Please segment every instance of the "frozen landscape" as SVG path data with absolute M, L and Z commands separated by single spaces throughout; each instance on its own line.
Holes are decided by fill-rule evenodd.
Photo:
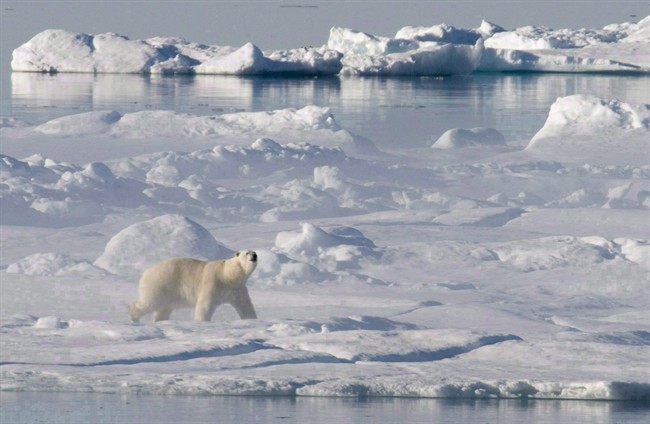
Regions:
M 250 42 L 240 47 L 208 45 L 192 42 L 176 37 L 157 37 L 144 40 L 132 40 L 123 35 L 111 33 L 93 35 L 62 30 L 45 30 L 14 50 L 11 65 L 14 71 L 37 72 L 193 74 L 259 75 L 265 74 L 300 75 L 394 75 L 405 76 L 469 74 L 474 71 L 611 72 L 648 73 L 650 69 L 648 46 L 650 35 L 650 15 L 637 23 L 610 24 L 602 29 L 555 30 L 545 27 L 527 26 L 509 30 L 484 20 L 478 28 L 466 29 L 443 24 L 426 27 L 403 27 L 392 37 L 375 35 L 352 29 L 332 27 L 327 42 L 320 47 L 299 47 L 288 50 L 263 51 Z
M 28 123 L 10 116 L 0 118 L 0 234 L 0 389 L 6 391 L 65 391 L 141 394 L 222 394 L 367 397 L 373 396 L 638 400 L 650 399 L 650 228 L 650 99 L 642 104 L 578 93 L 549 103 L 546 122 L 530 140 L 508 140 L 496 127 L 449 128 L 427 148 L 387 149 L 340 125 L 331 109 L 314 105 L 259 112 L 244 111 L 205 116 L 166 110 L 99 110 Z M 47 30 L 14 51 L 13 71 L 58 72 L 181 73 L 352 75 L 444 75 L 482 71 L 613 72 L 647 74 L 650 67 L 650 17 L 639 22 L 611 25 L 599 30 L 560 30 L 528 26 L 510 31 L 486 22 L 470 31 L 443 24 L 428 28 L 404 27 L 392 39 L 334 27 L 324 47 L 264 52 L 250 43 L 240 48 L 201 45 L 170 37 L 135 41 L 113 34 L 90 35 Z M 210 323 L 192 321 L 192 310 L 175 310 L 170 321 L 130 323 L 126 307 L 136 299 L 139 274 L 151 263 L 173 256 L 219 259 L 246 248 L 257 251 L 260 263 L 247 284 L 259 319 L 239 320 L 232 306 L 222 305 Z M 133 144 L 143 153 L 129 156 Z

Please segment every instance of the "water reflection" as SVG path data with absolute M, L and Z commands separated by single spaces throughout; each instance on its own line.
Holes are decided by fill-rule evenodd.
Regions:
M 644 403 L 583 401 L 467 400 L 384 398 L 362 400 L 347 398 L 204 396 L 149 396 L 82 393 L 29 392 L 21 393 L 3 392 L 2 422 L 57 422 L 66 423 L 143 422 L 172 423 L 181 422 L 266 423 L 280 421 L 284 423 L 395 423 L 400 422 L 419 423 L 570 423 L 574 424 L 645 423 L 650 416 L 650 409 Z
M 149 109 L 169 109 L 191 114 L 208 115 L 239 111 L 257 111 L 309 105 L 330 106 L 338 122 L 344 127 L 368 137 L 381 146 L 417 146 L 429 143 L 449 128 L 485 126 L 497 128 L 510 140 L 527 140 L 543 125 L 550 105 L 559 97 L 574 94 L 589 94 L 636 103 L 650 103 L 649 77 L 572 74 L 486 74 L 441 78 L 363 78 L 353 77 L 297 78 L 210 76 L 171 76 L 115 74 L 49 74 L 12 73 L 11 78 L 11 97 L 8 102 L 3 98 L 1 115 L 7 115 L 33 123 L 41 123 L 59 116 L 99 109 L 114 109 L 124 113 Z

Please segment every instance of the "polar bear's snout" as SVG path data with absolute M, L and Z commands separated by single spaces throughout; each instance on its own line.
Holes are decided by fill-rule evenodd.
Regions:
M 243 251 L 237 252 L 235 256 L 239 257 L 240 255 L 244 255 L 245 258 L 252 262 L 257 262 L 257 260 L 258 256 L 256 252 L 251 250 L 245 250 L 247 251 Z

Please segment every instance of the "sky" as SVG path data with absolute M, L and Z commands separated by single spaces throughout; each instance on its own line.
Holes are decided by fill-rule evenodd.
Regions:
M 250 41 L 263 49 L 282 49 L 325 45 L 331 26 L 340 26 L 360 30 L 378 35 L 391 36 L 403 26 L 429 26 L 444 23 L 464 28 L 476 28 L 485 19 L 509 29 L 527 25 L 542 25 L 554 28 L 601 28 L 606 24 L 640 20 L 650 13 L 650 0 L 427 0 L 257 0 L 222 1 L 204 0 L 1 0 L 0 5 L 0 70 L 3 80 L 10 71 L 11 51 L 45 29 L 62 29 L 93 34 L 113 32 L 135 39 L 163 36 L 179 36 L 191 41 L 214 45 L 240 46 Z

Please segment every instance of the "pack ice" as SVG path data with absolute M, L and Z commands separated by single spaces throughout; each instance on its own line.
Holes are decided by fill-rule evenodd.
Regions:
M 308 396 L 387 396 L 649 400 L 648 350 L 650 245 L 647 222 L 650 203 L 649 106 L 580 95 L 559 98 L 549 109 L 547 121 L 525 148 L 511 145 L 494 129 L 457 129 L 429 148 L 406 151 L 381 151 L 370 142 L 340 127 L 330 110 L 316 107 L 202 117 L 166 111 L 127 113 L 108 111 L 67 116 L 34 125 L 7 118 L 0 121 L 4 149 L 27 141 L 56 147 L 56 155 L 0 156 L 0 205 L 2 212 L 0 263 L 0 389 L 17 391 L 32 390 L 159 394 L 251 394 Z M 225 257 L 240 249 L 255 249 L 260 263 L 247 284 L 260 319 L 240 321 L 232 308 L 221 305 L 211 323 L 193 322 L 190 310 L 176 310 L 168 322 L 130 324 L 125 309 L 136 297 L 138 274 L 152 262 L 170 256 Z M 75 163 L 65 157 L 90 155 L 101 144 L 105 156 Z M 424 30 L 413 29 L 402 37 L 433 37 Z M 135 143 L 145 152 L 132 157 L 123 152 Z M 182 151 L 180 139 L 200 148 Z

